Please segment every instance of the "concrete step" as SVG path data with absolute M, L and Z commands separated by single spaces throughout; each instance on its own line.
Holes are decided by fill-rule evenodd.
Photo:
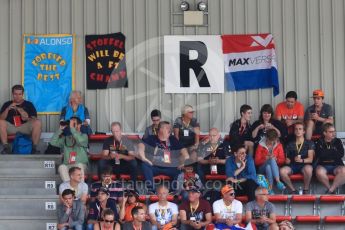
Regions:
M 27 160 L 31 161 L 48 160 L 53 160 L 60 164 L 62 157 L 61 155 L 46 155 L 42 154 L 34 155 L 20 155 L 8 154 L 4 154 L 0 156 L 0 161 L 20 161 Z
M 35 216 L 30 217 L 14 216 L 1 216 L 0 219 L 0 230 L 16 230 L 20 229 L 33 230 L 47 230 L 45 229 L 57 230 L 57 228 L 48 228 L 47 225 L 49 226 L 53 225 L 53 226 L 57 224 L 57 222 L 56 218 L 47 217 Z
M 41 188 L 4 188 L 0 187 L 0 195 L 9 195 L 7 194 L 16 195 L 56 195 L 57 193 L 57 189 L 55 185 L 55 188 L 47 188 L 47 189 L 43 187 Z
M 43 168 L 52 167 L 53 165 L 52 166 L 51 162 L 54 162 L 54 165 L 56 168 L 57 166 L 54 160 L 15 160 L 1 161 L 0 159 L 0 168 L 23 168 L 38 168 L 36 169 Z
M 17 188 L 21 189 L 22 188 L 45 188 L 46 181 L 55 181 L 56 187 L 61 183 L 61 179 L 57 176 L 53 176 L 51 177 L 47 177 L 27 178 L 20 177 L 14 178 L 4 178 L 0 179 L 0 188 L 8 188 L 12 189 L 13 188 Z
M 0 173 L 1 177 L 11 176 L 12 175 L 39 176 L 55 176 L 56 174 L 56 169 L 54 168 L 36 168 L 38 169 L 32 168 L 11 168 L 13 169 L 7 168 L 0 168 Z
M 58 195 L 25 195 L 4 195 L 0 197 L 0 216 L 14 216 L 12 217 L 19 216 L 29 217 L 32 219 L 37 216 L 46 217 L 50 217 L 50 219 L 56 218 L 56 207 L 58 203 Z M 50 207 L 52 203 L 53 207 Z

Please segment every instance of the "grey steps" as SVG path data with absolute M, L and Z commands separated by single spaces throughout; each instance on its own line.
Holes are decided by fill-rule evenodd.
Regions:
M 0 156 L 1 161 L 16 161 L 31 160 L 35 161 L 44 160 L 42 161 L 49 160 L 53 160 L 57 162 L 61 162 L 61 155 L 46 155 L 42 154 L 34 155 L 20 155 L 8 154 L 4 154 Z
M 38 216 L 31 218 L 16 216 L 15 217 L 11 216 L 4 216 L 0 217 L 0 230 L 16 230 L 20 229 L 33 230 L 44 230 L 48 229 L 47 227 L 47 223 L 54 223 L 56 224 L 57 222 L 55 218 L 50 218 Z
M 27 176 L 27 175 L 34 176 L 39 176 L 43 175 L 48 176 L 46 175 L 55 176 L 56 174 L 56 169 L 50 169 L 40 168 L 36 169 L 32 168 L 14 168 L 12 169 L 0 168 L 0 175 L 3 177 L 14 175 L 18 175 Z
M 57 176 L 52 176 L 54 177 L 47 177 L 27 178 L 21 178 L 23 177 L 15 178 L 0 178 L 0 188 L 9 188 L 13 189 L 20 188 L 18 189 L 25 188 L 45 188 L 45 181 L 55 181 L 56 185 L 56 187 L 61 183 L 61 179 Z
M 5 169 L 12 168 L 34 168 L 32 169 L 38 168 L 36 169 L 44 168 L 44 166 L 45 160 L 11 160 L 9 161 L 0 161 L 0 168 L 7 168 Z M 46 161 L 50 161 L 52 160 L 48 160 Z M 57 167 L 56 164 L 55 167 Z
M 7 194 L 16 195 L 55 195 L 57 194 L 57 190 L 56 188 L 48 189 L 43 188 L 45 187 L 39 188 L 1 188 L 0 186 L 0 195 L 9 195 Z
M 57 195 L 47 195 L 43 196 L 39 195 L 33 196 L 27 196 L 19 195 L 21 196 L 11 195 L 0 196 L 0 216 L 12 216 L 17 219 L 18 215 L 19 216 L 27 217 L 32 219 L 37 216 L 46 217 L 50 217 L 50 219 L 56 218 L 56 210 L 46 210 L 47 202 L 55 202 L 55 206 L 59 205 L 58 204 L 59 200 Z

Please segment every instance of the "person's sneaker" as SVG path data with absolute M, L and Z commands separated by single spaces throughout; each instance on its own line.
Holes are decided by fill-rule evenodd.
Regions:
M 305 189 L 303 191 L 303 195 L 307 195 L 310 194 L 310 191 Z
M 33 146 L 31 153 L 32 154 L 40 154 L 40 152 L 41 151 L 37 150 L 37 148 Z
M 6 144 L 2 147 L 4 147 L 1 153 L 2 154 L 12 154 L 11 149 L 9 144 Z
M 290 194 L 294 195 L 298 195 L 300 193 L 296 190 L 292 190 L 294 191 L 290 191 Z
M 336 192 L 335 191 L 331 192 L 328 188 L 325 193 L 328 194 L 333 195 L 331 194 L 336 194 Z
M 281 182 L 278 182 L 277 184 L 277 188 L 282 191 L 286 189 L 285 185 Z

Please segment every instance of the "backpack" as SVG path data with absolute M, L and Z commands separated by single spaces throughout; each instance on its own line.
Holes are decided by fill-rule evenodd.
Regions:
M 17 132 L 19 133 L 16 133 L 15 138 L 12 144 L 12 152 L 15 154 L 31 154 L 32 150 L 32 141 L 30 137 L 21 133 Z

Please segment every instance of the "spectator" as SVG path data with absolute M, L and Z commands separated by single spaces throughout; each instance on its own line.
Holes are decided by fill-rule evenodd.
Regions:
M 304 136 L 305 132 L 305 127 L 303 123 L 297 122 L 294 126 L 295 139 L 287 144 L 285 152 L 286 156 L 287 156 L 285 162 L 286 166 L 280 168 L 280 174 L 281 178 L 291 191 L 291 192 L 296 194 L 298 193 L 290 180 L 289 175 L 293 174 L 302 173 L 304 180 L 304 185 L 303 194 L 308 194 L 313 171 L 312 162 L 313 164 L 313 159 L 315 154 L 314 149 L 315 147 L 312 141 L 305 140 Z
M 85 213 L 84 212 L 85 208 L 80 200 L 75 200 L 75 193 L 73 190 L 69 189 L 65 189 L 62 193 L 62 198 L 61 202 L 57 207 L 58 224 L 57 228 L 60 230 L 69 230 L 67 229 L 81 230 L 83 229 L 84 219 Z
M 307 108 L 304 119 L 306 123 L 306 139 L 311 141 L 312 135 L 321 135 L 323 131 L 322 129 L 322 125 L 328 123 L 332 123 L 332 125 L 334 121 L 333 116 L 333 111 L 332 106 L 323 102 L 324 98 L 324 92 L 320 89 L 318 89 L 313 91 L 313 97 L 314 104 Z
M 241 202 L 235 199 L 235 191 L 233 187 L 229 185 L 224 185 L 221 190 L 222 198 L 223 199 L 218 200 L 213 203 L 213 212 L 215 216 L 215 223 L 216 229 L 231 229 L 233 225 L 238 227 L 238 226 L 242 221 L 242 212 L 243 207 Z
M 81 168 L 77 167 L 71 167 L 68 172 L 70 179 L 69 181 L 64 182 L 60 184 L 59 189 L 60 198 L 62 201 L 62 194 L 65 189 L 70 189 L 74 191 L 75 191 L 75 198 L 76 200 L 80 200 L 85 204 L 87 200 L 88 194 L 88 188 L 87 184 L 82 181 L 82 177 Z
M 152 226 L 152 230 L 165 229 L 175 229 L 176 225 L 177 225 L 178 209 L 177 205 L 173 203 L 167 201 L 167 197 L 169 193 L 169 189 L 163 185 L 162 185 L 157 188 L 158 202 L 154 203 L 149 206 L 149 213 L 150 219 Z
M 335 137 L 335 129 L 333 124 L 327 123 L 323 125 L 323 137 L 318 140 L 315 145 L 316 161 L 316 177 L 327 189 L 326 193 L 333 194 L 337 188 L 345 183 L 345 167 L 342 159 L 344 156 L 344 150 L 343 145 L 341 140 Z M 329 180 L 326 174 L 331 174 L 335 176 L 334 180 L 332 185 L 330 185 Z
M 102 150 L 103 159 L 99 161 L 99 171 L 106 167 L 112 167 L 116 175 L 123 174 L 130 174 L 131 181 L 133 182 L 135 189 L 138 172 L 137 167 L 138 167 L 134 152 L 134 147 L 133 142 L 126 137 L 127 136 L 122 135 L 122 125 L 118 122 L 113 122 L 111 125 L 111 131 L 113 136 L 106 139 L 103 144 L 103 152 Z
M 248 105 L 245 104 L 240 107 L 240 112 L 241 118 L 233 122 L 231 126 L 229 134 L 231 147 L 244 144 L 246 148 L 248 153 L 252 156 L 253 156 L 254 150 L 254 143 L 252 142 L 251 129 L 251 125 L 250 123 L 252 115 L 252 107 Z
M 293 135 L 294 131 L 294 124 L 297 122 L 303 122 L 304 116 L 304 105 L 297 101 L 297 93 L 294 91 L 289 91 L 286 95 L 285 99 L 287 99 L 283 102 L 279 103 L 276 107 L 275 113 L 275 117 L 277 120 L 282 122 L 288 129 L 288 134 L 289 134 Z
M 233 155 L 228 158 L 226 162 L 226 174 L 227 178 L 226 181 L 231 183 L 234 188 L 237 195 L 247 195 L 250 202 L 255 199 L 255 189 L 257 188 L 256 177 L 256 172 L 253 157 L 247 154 L 246 153 L 246 149 L 244 145 L 233 148 Z
M 295 230 L 295 229 L 293 225 L 290 221 L 286 220 L 285 220 L 279 223 L 279 230 Z
M 179 211 L 181 223 L 181 230 L 203 229 L 207 228 L 205 227 L 212 222 L 212 210 L 209 202 L 205 201 L 207 200 L 200 199 L 201 193 L 200 189 L 196 187 L 189 189 L 188 201 L 183 202 L 179 207 Z
M 174 123 L 173 127 L 174 129 L 174 133 L 175 137 L 179 140 L 183 147 L 187 148 L 189 153 L 191 156 L 191 158 L 196 159 L 196 152 L 195 152 L 199 144 L 200 126 L 200 125 L 197 121 L 193 116 L 195 111 L 191 105 L 186 105 L 182 108 L 181 112 L 182 116 L 177 118 Z
M 280 181 L 278 164 L 280 166 L 285 163 L 285 155 L 283 149 L 282 143 L 279 143 L 278 134 L 275 129 L 269 129 L 266 134 L 266 136 L 259 144 L 256 151 L 255 158 L 255 165 L 258 166 L 258 173 L 263 174 L 267 177 L 269 183 L 270 193 L 272 193 L 273 181 L 275 180 L 278 190 L 284 190 L 285 188 L 284 184 Z
M 171 135 L 171 127 L 169 122 L 163 121 L 159 123 L 157 136 L 150 136 L 144 140 L 145 144 L 142 148 L 139 148 L 139 153 L 140 157 L 143 161 L 142 166 L 142 170 L 146 181 L 147 187 L 149 193 L 154 193 L 154 184 L 153 177 L 159 174 L 163 174 L 169 176 L 173 179 L 176 180 L 180 168 L 181 170 L 184 165 L 184 160 L 189 158 L 188 152 L 179 142 L 175 137 Z
M 221 139 L 220 134 L 217 128 L 211 128 L 209 131 L 209 136 L 208 141 L 204 142 L 199 146 L 198 155 L 198 174 L 201 178 L 202 182 L 205 183 L 205 175 L 210 174 L 216 174 L 225 175 L 225 163 L 229 153 L 225 145 Z
M 18 132 L 29 135 L 31 135 L 33 144 L 32 154 L 39 154 L 39 151 L 37 150 L 37 146 L 39 142 L 41 134 L 41 121 L 37 117 L 37 112 L 34 106 L 31 102 L 24 100 L 24 89 L 22 85 L 16 85 L 12 87 L 12 101 L 8 101 L 5 103 L 3 105 L 0 112 L 0 137 L 4 147 L 2 154 L 11 154 L 10 146 L 7 139 L 8 135 L 12 134 L 16 134 Z
M 278 226 L 276 222 L 276 217 L 275 208 L 273 204 L 268 201 L 268 196 L 267 198 L 268 193 L 267 189 L 262 187 L 259 187 L 255 190 L 256 200 L 247 203 L 246 208 L 246 221 L 251 223 L 255 225 L 258 230 L 278 230 Z
M 67 121 L 71 119 L 73 117 L 77 117 L 82 121 L 81 132 L 81 133 L 85 133 L 85 134 L 90 135 L 92 134 L 92 130 L 90 126 L 90 117 L 88 109 L 82 104 L 82 95 L 81 91 L 75 90 L 71 92 L 68 105 L 64 107 L 63 108 L 61 112 L 60 119 L 60 121 Z
M 142 207 L 146 213 L 147 208 L 146 205 L 140 202 L 139 201 L 139 194 L 135 191 L 137 190 L 126 190 L 124 193 L 124 198 L 123 196 L 122 203 L 120 209 L 120 221 L 123 222 L 128 222 L 133 221 L 133 218 L 131 214 L 132 209 L 136 207 Z
M 191 187 L 195 186 L 199 188 L 203 188 L 203 185 L 198 174 L 194 172 L 195 167 L 196 163 L 194 163 L 191 159 L 187 159 L 189 160 L 186 160 L 185 165 L 182 172 L 178 175 L 177 182 L 177 189 L 176 194 L 180 195 L 181 194 L 184 200 L 188 200 L 188 191 Z
M 145 222 L 146 217 L 146 213 L 144 209 L 143 208 L 138 206 L 139 207 L 134 207 L 131 211 L 131 216 L 132 214 L 133 221 L 127 222 L 123 224 L 122 229 L 125 230 L 151 230 L 152 228 L 150 223 L 146 221 Z
M 101 187 L 98 192 L 97 200 L 91 203 L 90 204 L 89 211 L 87 219 L 87 229 L 89 230 L 93 230 L 93 226 L 98 223 L 98 222 L 103 220 L 101 215 L 104 209 L 111 209 L 114 213 L 115 220 L 117 221 L 119 218 L 117 211 L 116 204 L 115 200 L 109 198 L 110 194 L 109 190 L 105 187 Z
M 103 220 L 99 222 L 94 225 L 94 230 L 108 230 L 106 229 L 113 230 L 120 230 L 121 228 L 119 223 L 115 220 L 115 216 L 114 212 L 110 209 L 104 209 L 102 213 L 102 218 Z
M 158 131 L 158 127 L 159 123 L 161 120 L 161 112 L 159 110 L 155 109 L 151 111 L 151 117 L 152 125 L 146 128 L 144 133 L 143 138 L 144 139 L 151 135 L 157 135 Z
M 251 128 L 252 132 L 251 131 L 253 140 L 256 145 L 264 138 L 267 131 L 273 129 L 276 131 L 281 140 L 284 140 L 286 136 L 286 129 L 282 124 L 280 121 L 273 119 L 273 115 L 274 115 L 272 106 L 268 104 L 266 104 L 261 107 L 260 113 L 259 120 L 255 121 L 252 126 Z
M 63 149 L 64 158 L 63 159 L 63 164 L 59 165 L 58 171 L 63 182 L 69 181 L 68 170 L 69 168 L 77 166 L 77 167 L 81 168 L 82 172 L 82 180 L 84 180 L 84 175 L 87 168 L 88 160 L 87 152 L 88 144 L 88 135 L 80 133 L 81 124 L 82 124 L 80 119 L 76 117 L 72 117 L 69 123 L 69 126 L 65 125 L 60 125 L 59 130 L 55 132 L 50 143 L 52 145 L 59 148 Z
M 95 201 L 98 191 L 100 187 L 104 187 L 108 188 L 110 194 L 110 198 L 113 199 L 119 203 L 122 203 L 123 191 L 123 189 L 121 183 L 117 181 L 113 181 L 112 178 L 112 169 L 108 167 L 106 167 L 102 172 L 101 177 L 101 181 L 95 182 L 91 184 L 90 189 L 90 196 L 92 201 Z

